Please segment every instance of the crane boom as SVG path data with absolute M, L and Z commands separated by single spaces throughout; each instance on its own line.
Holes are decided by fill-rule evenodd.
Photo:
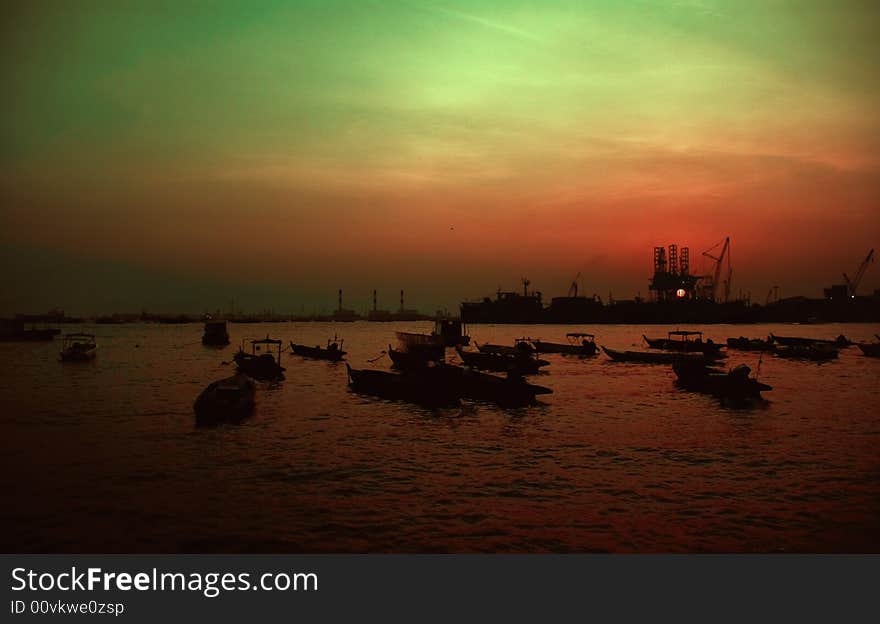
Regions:
M 850 297 L 856 297 L 856 290 L 866 271 L 868 265 L 873 261 L 874 249 L 872 248 L 866 257 L 859 266 L 855 275 L 852 280 L 848 277 L 846 273 L 843 274 L 844 280 L 848 288 Z
M 578 272 L 574 279 L 572 281 L 568 291 L 568 297 L 577 297 L 578 291 L 578 285 L 577 281 L 581 276 L 581 272 Z
M 729 299 L 730 280 L 732 272 L 730 265 L 728 251 L 729 247 L 730 237 L 725 237 L 720 255 L 716 257 L 709 253 L 710 250 L 703 252 L 703 255 L 715 261 L 715 268 L 712 277 L 712 281 L 709 288 L 710 298 L 714 301 L 716 297 L 718 283 L 721 273 L 721 269 L 725 256 L 728 256 L 728 269 L 727 278 L 725 281 L 725 302 Z

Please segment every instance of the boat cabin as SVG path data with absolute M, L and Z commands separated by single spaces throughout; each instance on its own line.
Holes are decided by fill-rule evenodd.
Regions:
M 281 361 L 281 350 L 283 341 L 279 339 L 272 339 L 267 336 L 265 339 L 250 340 L 251 350 L 250 355 L 257 356 L 267 354 L 271 355 L 280 365 Z M 240 349 L 240 353 L 246 353 L 244 346 L 247 339 L 243 339 Z
M 699 331 L 693 331 L 677 330 L 668 332 L 668 339 L 670 340 L 686 341 L 684 342 L 691 341 L 702 342 L 702 338 L 703 332 Z
M 590 333 L 574 332 L 566 333 L 566 337 L 572 345 L 588 347 L 590 343 L 595 344 L 595 335 Z

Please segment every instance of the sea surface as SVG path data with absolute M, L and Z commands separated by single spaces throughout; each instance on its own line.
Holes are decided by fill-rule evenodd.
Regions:
M 727 364 L 748 363 L 772 389 L 765 402 L 749 409 L 729 408 L 710 396 L 680 390 L 669 366 L 611 363 L 604 354 L 586 359 L 549 355 L 548 372 L 532 379 L 554 390 L 533 407 L 510 410 L 466 401 L 461 408 L 433 410 L 356 395 L 348 389 L 346 366 L 285 354 L 286 381 L 259 385 L 256 413 L 243 424 L 195 428 L 192 402 L 207 384 L 232 373 L 231 359 L 240 340 L 268 336 L 315 345 L 338 333 L 353 367 L 389 368 L 383 352 L 398 330 L 431 331 L 431 323 L 229 324 L 233 344 L 223 349 L 201 346 L 202 325 L 127 324 L 68 327 L 97 333 L 99 356 L 90 363 L 59 363 L 60 340 L 46 343 L 0 343 L 3 517 L 2 552 L 781 552 L 880 551 L 880 359 L 867 358 L 855 347 L 842 350 L 839 360 L 821 365 L 733 351 Z M 563 343 L 565 331 L 588 331 L 609 348 L 640 348 L 642 334 L 659 337 L 675 326 L 470 326 L 476 341 L 510 344 L 520 335 Z M 717 342 L 736 336 L 764 337 L 770 333 L 870 341 L 880 324 L 697 326 Z

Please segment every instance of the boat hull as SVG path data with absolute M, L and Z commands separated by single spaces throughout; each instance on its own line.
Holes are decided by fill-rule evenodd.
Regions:
M 465 365 L 475 368 L 488 371 L 521 374 L 535 374 L 540 372 L 541 367 L 549 365 L 547 361 L 535 358 L 525 353 L 517 355 L 504 355 L 492 353 L 474 352 L 466 352 L 460 348 L 456 348 L 457 353 Z
M 538 354 L 551 354 L 574 355 L 583 357 L 596 355 L 598 352 L 598 347 L 593 342 L 586 345 L 578 345 L 544 342 L 536 339 L 533 343 L 535 350 Z
M 197 425 L 202 426 L 241 422 L 253 413 L 255 405 L 256 385 L 253 380 L 242 374 L 214 382 L 204 389 L 194 403 L 193 407 Z
M 880 343 L 861 343 L 857 345 L 864 355 L 870 357 L 880 357 Z
M 291 341 L 290 346 L 293 353 L 300 356 L 313 359 L 317 359 L 329 361 L 341 361 L 347 353 L 340 349 L 331 349 L 320 347 L 310 347 L 303 345 L 296 344 Z
M 717 359 L 703 354 L 695 353 L 691 354 L 685 353 L 663 352 L 651 352 L 619 351 L 602 346 L 601 348 L 612 361 L 619 362 L 627 362 L 647 364 L 671 364 L 677 361 L 684 360 L 696 362 L 710 363 Z

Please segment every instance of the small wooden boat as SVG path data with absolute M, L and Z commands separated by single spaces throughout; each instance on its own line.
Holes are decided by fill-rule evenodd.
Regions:
M 94 335 L 82 333 L 70 333 L 63 336 L 62 349 L 60 355 L 62 361 L 87 361 L 95 358 L 97 351 L 97 346 Z
M 439 354 L 433 349 L 414 348 L 410 350 L 402 350 L 394 349 L 389 344 L 387 352 L 392 361 L 393 368 L 401 370 L 423 369 L 434 363 L 439 363 L 445 361 L 445 353 Z
M 531 339 L 525 338 L 520 338 L 515 340 L 513 346 L 490 344 L 479 344 L 475 342 L 475 345 L 479 352 L 487 354 L 491 354 L 511 356 L 522 354 L 531 354 L 535 353 L 535 348 L 531 343 Z
M 243 344 L 233 358 L 238 370 L 257 380 L 264 381 L 270 381 L 283 380 L 285 368 L 281 364 L 281 340 L 271 339 L 268 336 L 264 339 L 250 341 L 251 347 L 251 353 L 245 352 Z M 266 352 L 258 353 L 265 348 Z M 273 348 L 277 353 L 272 353 Z
M 831 345 L 820 343 L 815 343 L 811 344 L 794 344 L 786 346 L 777 346 L 774 351 L 775 355 L 780 358 L 806 360 L 821 362 L 836 359 L 839 357 L 838 349 Z
M 743 351 L 772 351 L 774 348 L 774 342 L 770 339 L 765 340 L 761 339 L 752 339 L 740 336 L 739 338 L 727 338 L 727 347 Z
M 521 375 L 512 374 L 502 377 L 466 368 L 448 365 L 430 368 L 426 373 L 430 376 L 439 377 L 454 388 L 461 398 L 491 403 L 505 407 L 519 407 L 535 404 L 537 395 L 551 394 L 552 390 L 543 386 L 527 383 Z
M 573 332 L 565 335 L 568 340 L 568 344 L 546 342 L 539 340 L 531 341 L 537 353 L 541 354 L 554 353 L 566 355 L 590 356 L 598 354 L 598 348 L 595 342 L 595 335 L 587 333 L 577 333 Z
M 197 425 L 210 425 L 228 422 L 240 422 L 251 414 L 255 405 L 256 383 L 245 374 L 238 373 L 231 377 L 213 382 L 203 390 L 196 400 L 193 407 Z
M 707 354 L 718 353 L 723 346 L 715 343 L 710 339 L 703 342 L 701 331 L 688 331 L 678 330 L 668 332 L 667 338 L 662 338 L 652 339 L 642 335 L 649 348 L 671 351 L 684 352 L 700 352 Z
M 505 355 L 497 353 L 473 352 L 465 351 L 458 345 L 455 350 L 465 365 L 478 369 L 497 372 L 511 372 L 521 374 L 533 374 L 538 373 L 541 367 L 549 365 L 546 360 L 539 359 L 523 351 L 514 355 Z
M 698 353 L 651 352 L 639 351 L 621 351 L 612 349 L 602 346 L 601 348 L 612 361 L 619 362 L 629 362 L 649 364 L 671 364 L 680 360 L 709 363 L 724 356 L 719 354 L 715 355 L 710 355 Z
M 350 388 L 355 392 L 392 400 L 401 400 L 421 405 L 436 407 L 457 405 L 460 401 L 459 394 L 450 381 L 439 377 L 408 372 L 402 373 L 365 369 L 353 369 L 346 363 Z
M 435 328 L 432 335 L 441 343 L 446 347 L 453 347 L 457 345 L 468 346 L 471 338 L 466 334 L 465 325 L 458 319 L 453 319 L 443 318 L 435 321 Z
M 858 346 L 864 355 L 870 357 L 880 357 L 880 342 L 876 342 L 874 343 L 859 343 Z
M 772 390 L 771 386 L 761 383 L 755 377 L 750 376 L 751 370 L 748 366 L 742 364 L 728 371 L 719 370 L 703 363 L 683 360 L 676 360 L 672 366 L 677 378 L 678 385 L 688 390 L 711 394 L 726 399 L 737 401 L 762 398 L 760 392 Z
M 312 347 L 295 343 L 290 340 L 290 347 L 292 352 L 297 355 L 308 358 L 332 361 L 341 361 L 346 354 L 341 348 L 341 341 L 337 342 L 335 339 L 331 342 L 329 339 L 327 347 L 316 346 Z
M 225 320 L 221 320 L 206 318 L 204 326 L 204 331 L 202 339 L 202 344 L 206 346 L 226 346 L 231 342 L 227 330 L 227 325 Z
M 770 334 L 770 339 L 779 345 L 788 346 L 800 346 L 825 345 L 835 347 L 847 347 L 855 344 L 844 336 L 840 335 L 836 338 L 832 340 L 826 339 L 820 339 L 799 337 L 781 336 Z

